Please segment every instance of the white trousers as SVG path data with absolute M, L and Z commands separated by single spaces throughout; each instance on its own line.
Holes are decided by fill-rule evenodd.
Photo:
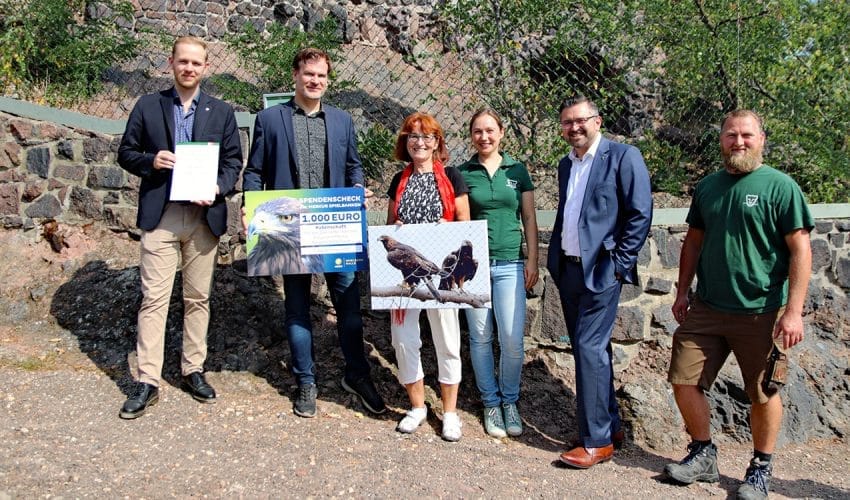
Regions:
M 458 309 L 425 309 L 429 321 L 438 364 L 438 379 L 440 383 L 451 385 L 461 383 L 460 336 Z M 399 371 L 398 380 L 404 385 L 410 384 L 424 378 L 420 352 L 422 343 L 419 325 L 419 320 L 421 309 L 406 309 L 403 323 L 399 325 L 391 319 L 392 343 L 395 349 Z

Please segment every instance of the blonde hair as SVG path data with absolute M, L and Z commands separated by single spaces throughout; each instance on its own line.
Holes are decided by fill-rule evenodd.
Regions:
M 207 43 L 202 39 L 198 37 L 192 36 L 179 36 L 173 43 L 171 56 L 174 57 L 176 53 L 177 46 L 181 44 L 186 44 L 200 46 L 204 50 L 205 56 L 205 62 L 208 58 L 208 54 Z

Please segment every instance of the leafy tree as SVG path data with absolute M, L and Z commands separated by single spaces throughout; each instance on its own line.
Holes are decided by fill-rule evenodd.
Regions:
M 454 0 L 446 3 L 442 10 L 451 48 L 463 54 L 483 101 L 505 117 L 519 147 L 517 153 L 528 157 L 531 165 L 550 164 L 566 150 L 558 138 L 556 118 L 558 100 L 577 91 L 597 100 L 608 132 L 621 135 L 644 150 L 656 190 L 687 191 L 707 172 L 720 167 L 717 143 L 718 122 L 724 113 L 739 107 L 753 108 L 765 117 L 770 146 L 766 161 L 792 174 L 814 202 L 846 202 L 850 196 L 850 157 L 848 143 L 850 84 L 845 67 L 850 56 L 846 31 L 850 21 L 850 2 L 823 0 L 767 0 L 744 2 L 733 0 L 636 0 L 616 3 L 581 0 L 531 0 L 499 1 Z M 637 101 L 648 105 L 640 114 L 632 107 Z
M 753 108 L 764 116 L 771 146 L 765 160 L 792 174 L 814 202 L 847 201 L 850 194 L 850 158 L 847 138 L 850 85 L 845 67 L 850 55 L 846 31 L 850 18 L 850 3 L 837 1 L 774 0 L 757 2 L 645 0 L 647 36 L 664 49 L 662 66 L 665 85 L 664 120 L 678 128 L 710 138 L 712 147 L 702 159 L 716 168 L 719 164 L 716 143 L 716 124 L 722 114 L 736 108 Z
M 123 21 L 134 17 L 131 3 L 121 0 L 101 0 L 97 1 L 77 0 L 26 0 L 22 2 L 0 0 L 0 84 L 6 92 L 16 92 L 24 97 L 35 98 L 51 104 L 75 102 L 91 96 L 101 89 L 103 72 L 114 65 L 128 60 L 136 55 L 141 43 L 130 32 L 122 27 Z
M 450 34 L 449 47 L 462 53 L 472 66 L 469 72 L 484 103 L 503 116 L 517 144 L 516 153 L 526 156 L 531 164 L 552 164 L 566 149 L 559 138 L 557 110 L 561 100 L 572 93 L 582 93 L 599 101 L 608 126 L 627 128 L 618 118 L 624 116 L 625 98 L 629 91 L 622 65 L 624 61 L 638 58 L 637 51 L 647 51 L 632 39 L 635 2 L 621 2 L 616 6 L 566 0 L 535 0 L 501 1 L 456 0 L 445 5 L 441 11 Z

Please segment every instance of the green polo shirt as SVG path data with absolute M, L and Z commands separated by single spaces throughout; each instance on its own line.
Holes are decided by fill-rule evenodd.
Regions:
M 697 294 L 707 305 L 724 312 L 742 314 L 758 314 L 779 309 L 787 300 L 790 253 L 784 236 L 799 228 L 812 229 L 814 222 L 799 186 L 791 177 L 766 165 L 760 167 L 747 175 L 732 175 L 723 170 L 707 176 L 696 187 L 687 219 L 689 226 L 705 231 L 697 269 Z
M 487 220 L 488 224 L 489 257 L 495 260 L 515 260 L 524 258 L 522 251 L 521 198 L 523 192 L 535 190 L 526 166 L 506 154 L 502 153 L 502 161 L 492 178 L 488 174 L 486 168 L 479 162 L 477 154 L 459 167 L 461 173 L 469 189 L 469 201 L 472 220 Z

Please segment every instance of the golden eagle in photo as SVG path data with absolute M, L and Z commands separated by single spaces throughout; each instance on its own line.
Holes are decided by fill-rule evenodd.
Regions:
M 443 276 L 439 284 L 439 290 L 451 290 L 455 287 L 462 291 L 465 282 L 472 279 L 476 274 L 478 266 L 478 262 L 473 257 L 473 249 L 471 241 L 465 240 L 462 244 L 459 249 L 448 254 L 443 261 L 442 266 Z
M 411 246 L 401 243 L 385 234 L 378 238 L 387 251 L 387 260 L 392 266 L 401 271 L 403 278 L 403 285 L 412 288 L 422 281 L 437 301 L 444 302 L 432 281 L 432 276 L 442 276 L 440 268 Z
M 271 200 L 263 203 L 256 208 L 248 228 L 248 240 L 256 235 L 257 241 L 247 256 L 249 268 L 253 275 L 311 274 L 323 271 L 322 258 L 318 255 L 302 255 L 301 248 L 300 215 L 304 207 L 297 199 L 283 197 Z

